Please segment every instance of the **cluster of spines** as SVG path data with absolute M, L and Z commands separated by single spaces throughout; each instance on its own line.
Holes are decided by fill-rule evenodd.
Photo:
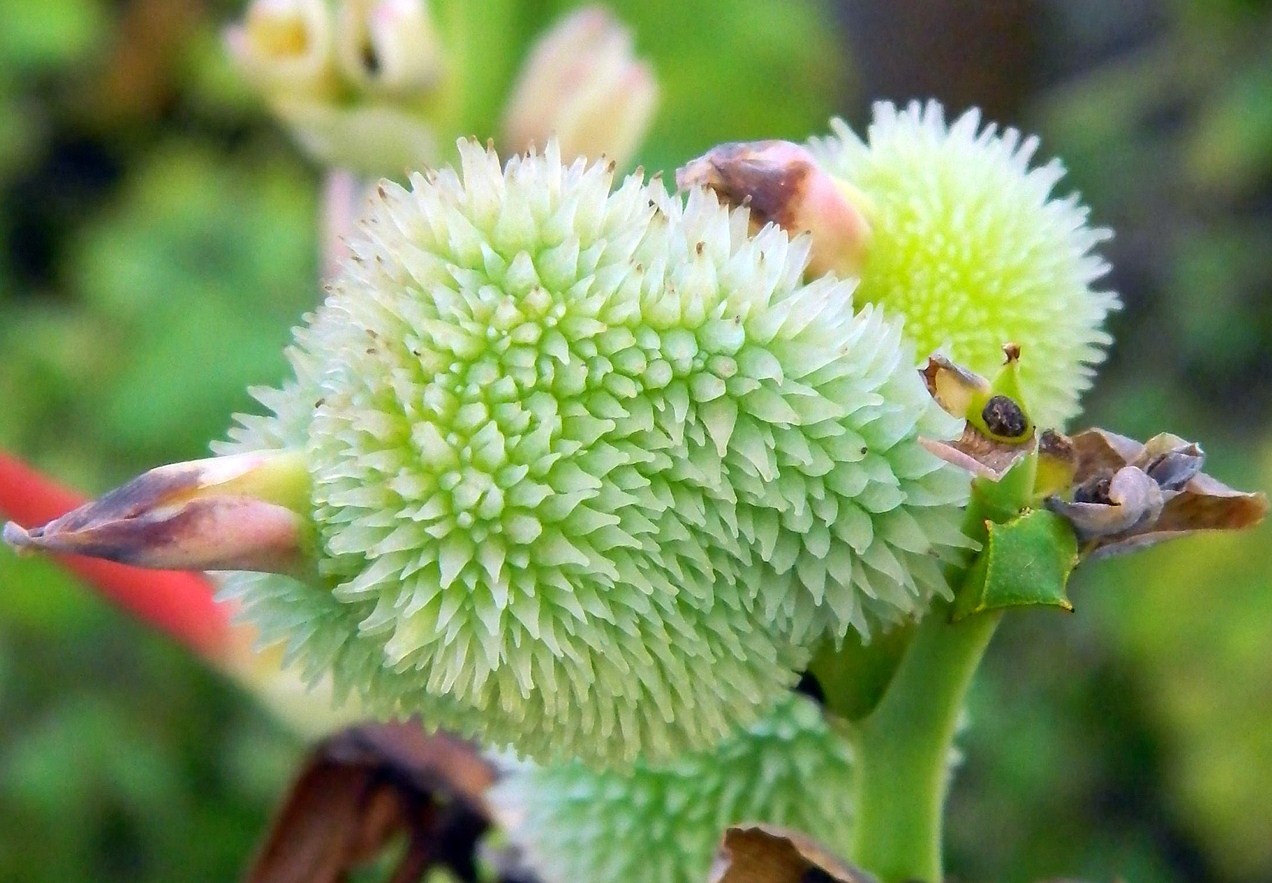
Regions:
M 954 429 L 927 400 L 894 327 L 873 310 L 853 315 L 849 285 L 827 279 L 802 285 L 803 247 L 775 228 L 748 239 L 745 212 L 728 212 L 702 191 L 682 201 L 633 177 L 612 194 L 607 169 L 538 156 L 515 160 L 502 172 L 494 156 L 465 144 L 462 178 L 447 170 L 413 180 L 413 193 L 385 185 L 348 271 L 298 342 L 297 366 L 312 412 L 305 432 L 330 588 L 308 598 L 349 629 L 337 637 L 285 613 L 302 656 L 357 660 L 358 679 L 371 675 L 370 703 L 444 709 L 437 721 L 541 757 L 652 758 L 717 740 L 788 687 L 816 639 L 913 616 L 942 586 L 936 557 L 961 543 L 952 523 L 966 486 L 918 447 L 916 433 L 947 435 Z
M 850 747 L 826 723 L 819 708 L 804 696 L 789 696 L 744 732 L 736 733 L 710 750 L 694 752 L 665 765 L 638 764 L 626 770 L 596 771 L 574 762 L 546 768 L 526 767 L 510 770 L 489 795 L 498 817 L 543 883 L 568 883 L 581 880 L 621 880 L 627 883 L 685 883 L 705 879 L 722 832 L 730 823 L 759 822 L 792 827 L 831 845 L 849 842 L 852 828 L 853 767 Z

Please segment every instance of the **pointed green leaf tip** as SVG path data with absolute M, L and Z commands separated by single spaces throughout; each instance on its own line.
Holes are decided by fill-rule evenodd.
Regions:
M 488 795 L 497 820 L 521 849 L 529 866 L 543 883 L 575 883 L 579 881 L 622 881 L 626 883 L 700 883 L 707 878 L 723 829 L 744 820 L 788 826 L 831 844 L 846 844 L 852 839 L 854 781 L 851 748 L 829 725 L 814 702 L 801 695 L 790 695 L 744 732 L 731 736 L 715 748 L 695 752 L 662 766 L 640 762 L 628 770 L 594 771 L 578 763 L 515 769 L 500 780 Z
M 1080 394 L 1087 388 L 1111 338 L 1102 327 L 1108 313 L 1119 306 L 1115 294 L 1093 287 L 1108 267 L 1092 250 L 1111 233 L 1087 225 L 1088 211 L 1074 196 L 1054 198 L 1052 192 L 1064 173 L 1058 160 L 1029 168 L 1039 141 L 1010 128 L 982 127 L 979 111 L 970 110 L 948 124 L 938 102 L 901 107 L 878 103 L 864 141 L 837 119 L 831 137 L 814 141 L 809 147 L 826 169 L 859 191 L 872 233 L 857 292 L 857 300 L 878 304 L 905 319 L 905 328 L 922 356 L 941 349 L 956 363 L 988 377 L 999 364 L 1004 343 L 1019 343 L 1028 358 L 1020 365 L 1020 386 L 1033 418 L 1041 426 L 1061 427 L 1078 412 Z
M 1049 511 L 1040 509 L 1029 511 L 1005 523 L 986 522 L 988 536 L 983 549 L 976 559 L 956 597 L 952 618 L 956 621 L 976 613 L 1020 606 L 1052 606 L 1067 610 L 1073 610 L 1066 593 L 1067 580 L 1078 560 L 1076 536 L 1065 519 Z
M 555 148 L 501 165 L 493 154 L 462 142 L 462 168 L 414 177 L 410 191 L 385 183 L 353 248 L 353 262 L 315 316 L 296 334 L 294 382 L 258 396 L 277 416 L 245 418 L 232 448 L 286 442 L 307 449 L 324 561 L 322 590 L 274 580 L 242 580 L 237 592 L 268 638 L 285 640 L 314 678 L 332 668 L 337 686 L 385 713 L 419 712 L 425 720 L 543 759 L 577 757 L 593 763 L 656 759 L 714 742 L 755 717 L 795 680 L 816 640 L 909 618 L 942 592 L 941 560 L 966 543 L 955 526 L 968 482 L 921 447 L 916 437 L 951 438 L 958 424 L 933 405 L 894 326 L 875 308 L 853 315 L 849 285 L 827 279 L 803 285 L 806 251 L 777 229 L 749 237 L 745 212 L 729 212 L 703 191 L 683 199 L 632 176 L 615 191 L 605 166 L 561 163 Z

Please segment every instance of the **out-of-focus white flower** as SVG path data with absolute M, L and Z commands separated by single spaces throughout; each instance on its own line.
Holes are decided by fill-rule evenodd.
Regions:
M 564 159 L 607 156 L 622 167 L 632 157 L 648 129 L 657 105 L 658 89 L 651 67 L 633 56 L 632 34 L 601 7 L 592 6 L 570 13 L 538 41 L 520 74 L 503 120 L 503 147 L 514 152 L 542 146 L 555 136 Z
M 259 90 L 271 99 L 310 100 L 326 100 L 333 96 L 337 89 L 332 50 L 332 15 L 324 0 L 255 0 L 248 8 L 243 21 L 227 28 L 224 37 L 230 56 Z
M 464 35 L 441 32 L 426 0 L 254 0 L 241 22 L 225 30 L 228 53 L 307 154 L 321 164 L 372 177 L 400 177 L 407 171 L 439 164 L 441 144 L 459 135 L 494 135 L 495 119 L 484 132 L 455 132 L 467 85 L 448 67 L 448 53 L 482 52 L 480 45 L 446 45 Z M 645 134 L 657 104 L 657 88 L 649 65 L 634 58 L 631 33 L 600 7 L 589 7 L 568 15 L 534 46 L 507 103 L 499 143 L 505 155 L 543 146 L 555 136 L 566 159 L 607 156 L 621 165 L 630 159 Z
M 443 82 L 444 52 L 424 0 L 345 0 L 332 9 L 324 0 L 254 0 L 241 23 L 226 29 L 225 40 L 231 56 L 307 154 L 320 163 L 370 176 L 397 175 L 438 162 L 439 154 L 433 114 Z
M 341 72 L 353 83 L 370 90 L 379 90 L 417 97 L 436 86 L 444 70 L 442 48 L 425 0 L 344 0 L 336 15 L 335 42 L 336 56 Z

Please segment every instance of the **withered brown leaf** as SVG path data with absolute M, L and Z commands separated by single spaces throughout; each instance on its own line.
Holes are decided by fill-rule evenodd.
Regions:
M 1115 471 L 1127 465 L 1136 457 L 1143 447 L 1141 443 L 1131 438 L 1098 428 L 1091 428 L 1075 434 L 1069 438 L 1077 457 L 1077 470 L 1076 481 L 1081 482 L 1102 471 Z
M 244 883 L 340 883 L 400 835 L 406 842 L 405 852 L 389 879 L 395 883 L 419 880 L 430 868 L 445 867 L 463 881 L 476 881 L 475 845 L 491 823 L 484 795 L 496 772 L 471 743 L 443 734 L 428 735 L 417 722 L 356 726 L 328 738 L 314 748 L 285 799 L 247 875 Z
M 746 824 L 729 827 L 725 832 L 709 875 L 708 883 L 876 883 L 875 878 L 850 866 L 817 842 L 803 834 L 775 826 L 760 824 Z
M 1048 507 L 1069 521 L 1079 539 L 1084 542 L 1097 538 L 1128 535 L 1143 527 L 1154 525 L 1162 513 L 1164 505 L 1164 494 L 1158 483 L 1144 471 L 1136 467 L 1128 466 L 1119 469 L 1110 476 L 1098 474 L 1076 488 L 1072 502 L 1056 497 L 1047 500 Z

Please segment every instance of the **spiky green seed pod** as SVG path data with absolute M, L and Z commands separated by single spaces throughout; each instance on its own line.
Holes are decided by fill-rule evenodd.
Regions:
M 888 103 L 878 103 L 864 142 L 841 121 L 832 122 L 833 136 L 810 145 L 827 170 L 859 191 L 872 234 L 856 296 L 905 318 L 905 330 L 923 356 L 942 348 L 952 360 L 988 377 L 999 366 L 1003 344 L 1016 343 L 1022 348 L 1021 384 L 1032 415 L 1041 426 L 1061 426 L 1078 413 L 1080 394 L 1087 388 L 1111 338 L 1101 328 L 1108 313 L 1119 306 L 1115 294 L 1093 288 L 1108 266 L 1091 250 L 1111 233 L 1087 225 L 1088 210 L 1074 197 L 1052 198 L 1052 191 L 1064 172 L 1058 160 L 1030 169 L 1038 138 L 1021 138 L 1019 131 L 982 125 L 979 112 L 972 109 L 947 126 L 939 103 L 900 108 Z
M 745 211 L 729 212 L 703 191 L 682 200 L 634 176 L 611 193 L 611 173 L 600 165 L 562 165 L 555 149 L 500 165 L 494 154 L 464 142 L 461 175 L 449 170 L 413 178 L 411 191 L 385 184 L 353 249 L 354 261 L 296 340 L 294 384 L 260 397 L 278 416 L 248 419 L 233 448 L 303 447 L 311 468 L 325 588 L 264 579 L 241 585 L 243 604 L 270 637 L 285 638 L 313 675 L 334 667 L 336 684 L 384 712 L 421 712 L 424 719 L 542 759 L 579 757 L 591 762 L 661 759 L 690 747 L 710 745 L 755 717 L 791 685 L 816 640 L 912 617 L 944 588 L 938 561 L 963 541 L 954 525 L 967 481 L 920 447 L 916 436 L 949 437 L 959 427 L 930 401 L 896 327 L 870 308 L 854 316 L 848 284 L 826 279 L 804 286 L 805 249 L 776 228 L 749 238 Z
M 489 794 L 495 813 L 537 877 L 547 883 L 573 883 L 577 881 L 622 881 L 626 883 L 698 883 L 706 879 L 717 845 L 726 826 L 743 822 L 761 822 L 794 828 L 827 844 L 842 845 L 851 841 L 852 821 L 853 767 L 850 747 L 828 725 L 817 706 L 804 696 L 791 695 L 755 724 L 712 749 L 686 755 L 662 767 L 639 763 L 631 770 L 593 771 L 578 763 L 513 770 Z

